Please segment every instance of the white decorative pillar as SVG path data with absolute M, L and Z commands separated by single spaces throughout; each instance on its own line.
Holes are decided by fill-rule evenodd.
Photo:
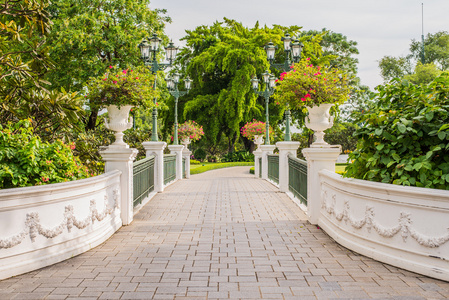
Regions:
M 268 180 L 268 154 L 273 154 L 273 152 L 276 147 L 275 145 L 261 145 L 260 148 L 262 152 L 262 179 Z
M 296 156 L 297 149 L 299 148 L 300 143 L 293 141 L 283 141 L 275 143 L 279 151 L 279 188 L 281 192 L 289 192 L 289 172 L 288 155 Z
M 170 151 L 171 154 L 175 154 L 176 156 L 176 180 L 178 180 L 182 179 L 182 153 L 184 146 L 182 145 L 169 145 L 168 147 Z
M 163 153 L 165 148 L 167 144 L 164 142 L 158 142 L 152 141 L 150 142 L 143 142 L 142 144 L 146 152 L 146 157 L 153 155 L 155 156 L 154 173 L 155 171 L 154 180 L 154 192 L 162 192 L 164 189 L 164 160 Z
M 321 190 L 319 176 L 319 172 L 324 169 L 335 172 L 335 164 L 341 152 L 341 145 L 326 147 L 318 148 L 308 148 L 301 150 L 306 159 L 308 167 L 307 172 L 307 211 L 309 218 L 309 222 L 314 225 L 318 224 L 321 202 L 320 204 Z
M 262 156 L 262 150 L 260 149 L 260 145 L 264 143 L 262 136 L 260 136 L 256 135 L 254 141 L 257 147 L 255 151 L 253 152 L 255 160 L 255 166 L 254 164 L 255 170 L 255 177 L 258 178 L 260 177 L 260 167 L 259 160 Z
M 133 148 L 127 148 L 127 144 L 126 147 L 111 147 L 99 152 L 105 162 L 105 172 L 109 172 L 115 170 L 121 171 L 120 180 L 120 205 L 121 217 L 123 225 L 129 225 L 133 220 L 133 162 L 137 155 L 138 150 Z
M 188 148 L 184 148 L 182 152 L 182 157 L 185 158 L 185 178 L 188 179 L 190 178 L 190 157 L 192 153 Z

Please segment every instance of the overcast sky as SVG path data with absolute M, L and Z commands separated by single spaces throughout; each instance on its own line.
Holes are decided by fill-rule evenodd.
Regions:
M 192 30 L 201 25 L 211 25 L 216 21 L 220 21 L 225 17 L 237 20 L 247 27 L 253 27 L 256 22 L 270 26 L 276 24 L 288 26 L 293 25 L 302 26 L 304 30 L 325 28 L 344 35 L 358 43 L 359 55 L 358 73 L 362 83 L 372 88 L 382 83 L 378 67 L 378 61 L 385 55 L 396 56 L 408 54 L 409 45 L 412 39 L 421 39 L 421 3 L 424 3 L 424 33 L 434 33 L 438 31 L 449 31 L 449 0 L 378 0 L 374 1 L 358 0 L 308 0 L 285 0 L 281 1 L 253 0 L 151 0 L 151 8 L 165 8 L 172 19 L 172 23 L 166 25 L 166 33 L 176 44 L 180 45 L 178 40 L 185 35 L 184 29 Z

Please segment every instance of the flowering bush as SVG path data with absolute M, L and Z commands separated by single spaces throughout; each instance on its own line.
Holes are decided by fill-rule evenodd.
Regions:
M 255 135 L 257 135 L 265 137 L 266 131 L 266 123 L 264 122 L 254 120 L 251 122 L 246 123 L 241 129 L 241 132 L 242 136 L 247 138 L 248 139 L 253 141 L 255 139 Z M 269 126 L 269 131 L 270 137 L 273 136 L 273 129 Z
M 350 90 L 347 77 L 340 70 L 333 68 L 317 66 L 313 66 L 310 62 L 310 58 L 298 62 L 292 66 L 290 71 L 282 73 L 279 80 L 276 89 L 276 93 L 272 96 L 278 105 L 288 105 L 293 109 L 297 109 L 306 106 L 312 107 L 317 106 L 323 103 L 331 103 L 340 104 L 347 100 Z
M 35 135 L 29 119 L 20 121 L 15 124 L 10 123 L 5 126 L 0 126 L 0 188 L 8 188 L 29 186 L 69 181 L 89 177 L 87 168 L 81 164 L 80 160 L 71 153 L 76 146 L 72 143 L 68 145 L 60 140 L 55 141 L 51 143 L 41 141 L 40 137 Z
M 123 105 L 143 106 L 151 108 L 153 104 L 152 100 L 156 94 L 153 88 L 154 76 L 142 68 L 119 70 L 115 70 L 114 66 L 109 66 L 105 74 L 102 76 L 95 78 L 91 78 L 88 84 L 89 95 L 84 96 L 89 99 L 91 104 L 101 108 L 110 105 L 124 106 Z
M 189 120 L 178 126 L 178 137 L 181 141 L 185 139 L 186 138 L 190 138 L 191 141 L 196 141 L 200 139 L 204 134 L 203 127 L 194 121 Z

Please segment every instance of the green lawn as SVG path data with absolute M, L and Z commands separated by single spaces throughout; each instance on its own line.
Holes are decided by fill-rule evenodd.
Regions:
M 205 172 L 210 170 L 224 168 L 238 166 L 254 166 L 254 162 L 238 162 L 218 163 L 214 163 L 204 162 L 204 163 L 193 165 L 190 166 L 191 170 L 190 169 L 190 174 L 197 174 Z M 341 174 L 345 172 L 346 164 L 337 164 L 335 168 L 336 168 L 336 173 L 337 173 Z
M 209 163 L 205 162 L 200 164 L 190 166 L 190 174 L 197 174 L 205 172 L 210 170 L 224 168 L 238 166 L 253 166 L 255 162 L 237 162 L 217 163 Z

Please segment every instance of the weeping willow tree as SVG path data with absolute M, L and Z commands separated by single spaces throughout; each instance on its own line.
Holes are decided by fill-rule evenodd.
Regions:
M 245 123 L 254 119 L 265 121 L 264 99 L 252 92 L 250 79 L 254 76 L 261 78 L 261 74 L 270 67 L 266 57 L 264 45 L 271 41 L 278 44 L 278 48 L 276 56 L 278 62 L 283 62 L 284 54 L 281 39 L 287 31 L 291 36 L 299 36 L 301 27 L 297 26 L 284 27 L 279 25 L 267 26 L 261 26 L 257 22 L 253 28 L 247 28 L 237 21 L 224 18 L 224 22 L 217 22 L 210 26 L 200 26 L 191 31 L 187 30 L 187 34 L 183 39 L 187 46 L 180 51 L 177 62 L 181 72 L 193 79 L 193 88 L 189 95 L 179 100 L 182 119 L 193 119 L 203 126 L 205 133 L 202 142 L 210 148 L 216 147 L 226 137 L 229 152 L 234 151 L 235 144 L 240 136 L 240 129 Z M 303 55 L 317 57 L 321 56 L 320 35 L 313 36 L 302 36 L 301 40 L 304 44 Z M 282 119 L 285 108 L 270 104 L 270 124 L 275 127 Z M 171 128 L 171 121 L 173 117 L 169 111 L 164 116 L 166 128 Z M 275 75 L 279 75 L 278 71 L 270 69 Z M 263 84 L 260 88 L 265 88 Z

